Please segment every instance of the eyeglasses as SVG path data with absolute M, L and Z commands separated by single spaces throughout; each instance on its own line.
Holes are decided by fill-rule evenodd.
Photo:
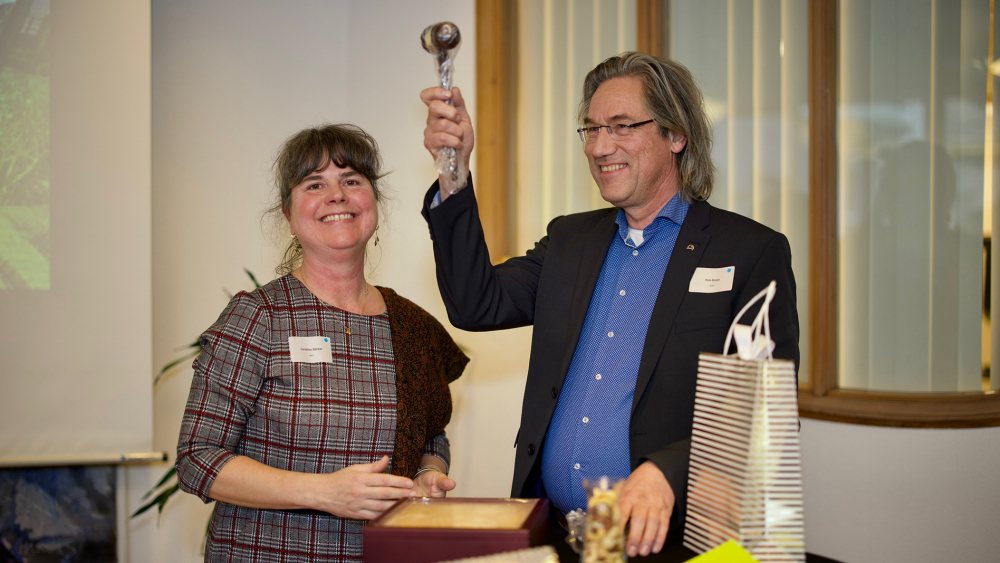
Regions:
M 627 137 L 632 134 L 634 129 L 646 124 L 654 122 L 654 118 L 643 121 L 630 124 L 623 123 L 608 125 L 598 125 L 580 128 L 576 130 L 582 142 L 587 143 L 594 142 L 602 129 L 607 131 L 611 139 L 618 140 Z

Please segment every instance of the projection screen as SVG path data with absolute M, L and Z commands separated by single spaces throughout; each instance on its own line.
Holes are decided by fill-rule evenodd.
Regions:
M 0 391 L 0 466 L 53 465 L 114 461 L 128 454 L 149 452 L 152 446 L 151 303 L 151 48 L 150 1 L 0 0 L 0 251 L 0 368 L 4 382 Z

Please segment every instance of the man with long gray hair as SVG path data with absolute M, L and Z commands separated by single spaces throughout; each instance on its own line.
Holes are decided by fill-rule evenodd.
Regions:
M 546 235 L 526 254 L 493 267 L 483 237 L 471 178 L 464 189 L 445 191 L 436 182 L 427 193 L 424 210 L 434 244 L 439 287 L 451 321 L 458 328 L 477 331 L 534 325 L 530 358 L 516 449 L 512 496 L 548 498 L 559 514 L 587 506 L 582 480 L 605 476 L 624 480 L 619 496 L 622 518 L 628 525 L 626 549 L 630 558 L 660 552 L 667 541 L 680 543 L 686 511 L 687 478 L 698 353 L 720 352 L 735 313 L 773 279 L 780 290 L 769 308 L 775 357 L 798 360 L 798 322 L 790 249 L 786 236 L 751 220 L 708 204 L 713 178 L 711 129 L 700 91 L 688 70 L 678 63 L 631 51 L 603 61 L 585 77 L 577 131 L 602 198 L 614 207 L 557 217 L 548 226 Z M 452 146 L 467 166 L 474 143 L 472 123 L 459 89 L 428 88 L 420 96 L 429 109 L 424 144 L 432 154 Z

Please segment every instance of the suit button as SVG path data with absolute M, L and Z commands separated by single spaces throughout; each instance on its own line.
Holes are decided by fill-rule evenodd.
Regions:
M 534 444 L 529 444 L 527 448 L 527 451 L 529 456 L 533 456 L 535 452 L 535 448 Z
M 558 390 L 556 387 L 552 387 L 551 390 L 551 395 L 553 399 L 556 399 L 558 396 Z

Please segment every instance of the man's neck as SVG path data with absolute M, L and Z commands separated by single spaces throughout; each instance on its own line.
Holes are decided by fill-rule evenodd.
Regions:
M 660 191 L 655 198 L 645 205 L 638 208 L 623 208 L 629 228 L 643 230 L 650 225 L 659 214 L 664 207 L 677 193 L 677 187 L 665 188 Z

